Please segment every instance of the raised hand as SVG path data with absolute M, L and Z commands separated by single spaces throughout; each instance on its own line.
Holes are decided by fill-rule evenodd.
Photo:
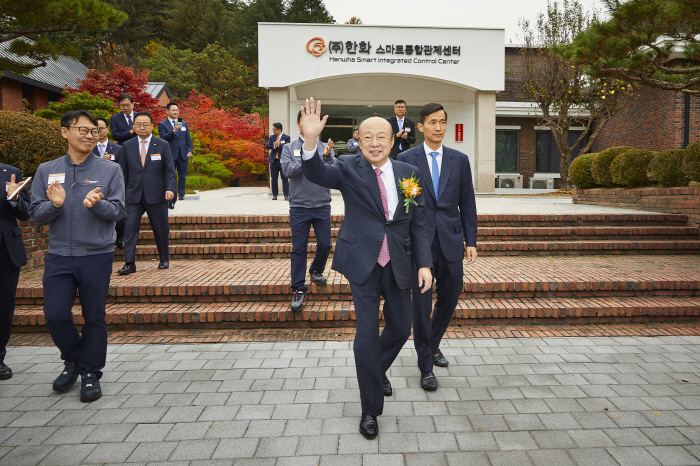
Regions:
M 6 196 L 9 196 L 8 197 L 19 187 L 19 183 L 16 183 L 16 179 L 14 174 L 12 174 L 10 178 L 10 181 L 8 186 L 7 187 Z
M 57 179 L 54 183 L 49 185 L 47 191 L 47 197 L 49 201 L 51 201 L 54 206 L 58 208 L 62 206 L 65 201 L 66 195 L 65 191 Z
M 99 202 L 105 196 L 100 192 L 102 188 L 98 187 L 89 192 L 84 199 L 83 203 L 87 208 L 91 208 Z
M 327 115 L 321 119 L 321 101 L 317 102 L 316 107 L 314 104 L 314 99 L 311 98 L 306 100 L 305 105 L 301 110 L 302 116 L 300 121 L 305 139 L 304 149 L 308 151 L 314 151 L 316 148 L 316 141 L 323 130 L 329 115 Z
M 329 156 L 334 146 L 334 143 L 332 139 L 330 137 L 326 146 L 325 146 L 323 155 L 325 156 Z

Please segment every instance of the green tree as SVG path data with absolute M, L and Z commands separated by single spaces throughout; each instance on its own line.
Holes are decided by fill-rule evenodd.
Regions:
M 572 159 L 571 155 L 578 147 L 580 155 L 587 153 L 601 130 L 618 109 L 621 95 L 628 91 L 627 87 L 617 80 L 608 78 L 596 79 L 585 75 L 585 66 L 578 66 L 550 52 L 554 46 L 569 43 L 573 37 L 595 20 L 595 15 L 585 14 L 578 0 L 564 0 L 560 7 L 557 2 L 548 2 L 547 13 L 540 13 L 534 26 L 524 19 L 520 21 L 523 33 L 523 46 L 520 51 L 522 65 L 516 70 L 524 97 L 539 109 L 538 124 L 549 127 L 561 156 L 559 171 L 563 189 L 570 189 L 569 169 Z M 573 126 L 584 126 L 586 130 L 574 141 L 569 140 L 569 129 Z
M 232 23 L 234 38 L 235 42 L 232 49 L 238 59 L 242 61 L 248 66 L 257 70 L 258 63 L 258 22 L 281 22 L 285 20 L 286 11 L 284 1 L 282 0 L 252 0 L 248 5 L 242 5 L 235 15 Z
M 555 52 L 577 65 L 586 66 L 593 77 L 613 77 L 629 83 L 639 83 L 656 88 L 700 95 L 700 24 L 700 3 L 696 0 L 631 0 L 624 2 L 617 0 L 603 0 L 610 14 L 610 19 L 603 22 L 596 21 L 579 33 L 570 44 L 562 44 L 555 48 Z
M 166 82 L 174 100 L 180 100 L 184 99 L 190 94 L 193 89 L 200 89 L 200 85 L 197 74 L 194 68 L 194 58 L 195 52 L 189 49 L 179 49 L 174 46 L 169 47 L 159 46 L 150 58 L 141 59 L 140 62 L 142 68 L 150 70 L 149 77 L 150 81 L 159 81 Z
M 322 0 L 291 0 L 286 13 L 286 21 L 296 23 L 335 23 L 334 19 L 327 10 Z
M 233 24 L 234 14 L 239 10 L 238 1 L 231 2 L 223 0 L 178 0 L 172 10 L 167 14 L 167 18 L 164 23 L 165 28 L 164 43 L 173 45 L 182 49 L 190 49 L 200 53 L 208 44 L 216 42 L 226 46 L 232 45 L 234 41 L 234 28 Z
M 37 116 L 51 120 L 59 120 L 64 113 L 70 110 L 77 110 L 82 109 L 90 111 L 94 116 L 107 118 L 108 122 L 111 115 L 118 112 L 118 108 L 115 108 L 114 101 L 110 98 L 104 97 L 100 94 L 94 95 L 87 91 L 70 94 L 67 90 L 62 92 L 63 98 L 57 102 L 49 102 L 48 108 L 35 111 Z
M 36 68 L 46 66 L 47 60 L 55 60 L 61 55 L 78 57 L 80 53 L 75 43 L 63 33 L 71 31 L 81 31 L 89 33 L 95 33 L 119 26 L 127 19 L 127 15 L 99 0 L 25 0 L 21 1 L 0 1 L 0 45 L 9 42 L 9 51 L 18 56 L 17 58 L 5 55 L 0 57 L 0 71 L 10 71 L 17 74 L 26 74 Z
M 344 24 L 354 24 L 359 25 L 363 24 L 361 18 L 357 17 L 358 16 L 353 16 Z

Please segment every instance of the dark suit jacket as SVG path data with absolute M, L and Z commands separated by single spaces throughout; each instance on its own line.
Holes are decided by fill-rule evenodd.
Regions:
M 111 141 L 108 141 L 105 153 L 113 155 L 111 161 L 117 162 L 122 148 L 121 146 Z M 93 147 L 92 153 L 98 157 L 101 157 L 97 144 L 94 149 Z
M 156 204 L 168 202 L 165 198 L 165 191 L 176 193 L 176 181 L 174 165 L 169 145 L 165 140 L 152 136 L 146 158 L 145 166 L 141 165 L 140 146 L 140 138 L 132 139 L 126 142 L 123 147 L 119 162 L 123 172 L 126 189 L 126 203 L 139 203 L 143 195 L 149 204 Z M 161 154 L 161 160 L 152 160 L 153 154 Z
M 171 121 L 167 119 L 158 123 L 158 129 L 159 137 L 169 143 L 173 160 L 180 158 L 186 159 L 188 153 L 193 153 L 193 146 L 190 134 L 189 128 L 186 122 L 181 122 L 181 128 L 177 135 L 174 133 Z M 181 129 L 183 128 L 187 129 L 184 131 Z
M 418 168 L 426 177 L 421 183 L 427 193 L 424 197 L 426 208 L 426 225 L 431 244 L 437 233 L 444 257 L 451 262 L 463 261 L 464 256 L 464 249 L 463 240 L 470 246 L 476 247 L 477 225 L 477 217 L 475 199 L 470 166 L 468 157 L 459 151 L 443 146 L 443 153 L 440 172 L 438 202 L 436 198 L 424 147 L 423 144 L 398 155 L 398 160 L 408 163 Z
M 409 178 L 413 175 L 420 179 L 419 170 L 407 164 L 391 160 L 398 192 L 398 203 L 393 219 L 387 222 L 382 203 L 379 185 L 372 166 L 363 156 L 342 155 L 335 164 L 325 164 L 318 152 L 311 159 L 302 161 L 303 175 L 310 181 L 327 188 L 341 190 L 345 204 L 345 218 L 339 230 L 335 248 L 332 269 L 342 274 L 352 283 L 362 284 L 367 280 L 377 261 L 385 233 L 387 237 L 391 265 L 398 287 L 404 290 L 412 285 L 414 256 L 417 267 L 428 267 L 433 265 L 425 223 L 425 208 L 422 195 L 416 196 L 417 206 L 411 205 L 407 214 L 403 205 L 404 197 L 398 189 L 399 179 Z
M 110 130 L 112 137 L 119 145 L 123 146 L 126 141 L 137 137 L 137 133 L 129 133 L 133 125 L 129 125 L 128 120 L 122 111 L 114 115 L 110 118 Z
M 402 146 L 402 151 L 408 150 L 411 145 L 415 143 L 416 139 L 415 131 L 416 131 L 415 123 L 404 115 L 404 129 L 410 128 L 410 132 L 408 132 L 406 139 L 397 137 L 397 133 L 400 131 L 399 129 L 397 117 L 394 116 L 386 120 L 390 122 L 395 141 L 390 156 L 394 159 L 396 159 L 399 152 L 399 142 Z
M 289 136 L 283 133 L 280 138 L 280 144 L 276 149 L 273 144 L 278 139 L 274 134 L 270 136 L 269 140 L 265 148 L 270 150 L 269 158 L 268 159 L 268 163 L 273 163 L 275 159 L 281 159 L 282 150 L 285 144 L 290 144 L 291 140 Z
M 20 267 L 27 264 L 27 259 L 21 230 L 17 223 L 17 219 L 24 221 L 29 219 L 29 203 L 28 187 L 24 188 L 19 197 L 17 206 L 13 207 L 7 199 L 6 187 L 6 183 L 10 181 L 11 175 L 15 174 L 15 183 L 23 180 L 18 168 L 0 163 L 0 229 L 5 241 L 5 246 L 12 261 L 15 267 Z M 6 267 L 6 264 L 0 264 L 0 267 Z

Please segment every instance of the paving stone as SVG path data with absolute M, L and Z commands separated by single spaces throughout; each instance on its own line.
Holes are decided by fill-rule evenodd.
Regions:
M 493 452 L 486 452 L 493 466 L 511 466 L 516 464 L 525 466 L 527 465 L 531 465 L 532 463 L 527 455 L 525 451 L 497 451 Z
M 0 458 L 3 465 L 20 466 L 35 466 L 40 463 L 42 459 L 49 455 L 54 447 L 32 446 L 18 446 Z
M 524 450 L 537 449 L 537 446 L 529 432 L 495 432 L 494 436 L 501 450 Z
M 168 433 L 165 439 L 167 441 L 196 440 L 204 439 L 210 427 L 211 423 L 207 422 L 194 422 L 190 423 L 181 423 L 175 424 L 171 430 Z
M 475 432 L 485 431 L 489 432 L 504 431 L 508 431 L 509 429 L 503 417 L 499 415 L 470 415 L 468 417 L 472 425 Z
M 384 434 L 380 433 L 378 437 L 379 441 L 379 453 L 418 453 L 419 451 L 416 434 L 412 433 L 388 433 Z M 343 441 L 343 436 L 341 436 L 341 446 Z
M 296 455 L 330 455 L 338 453 L 339 443 L 339 435 L 317 435 L 315 436 L 303 436 L 299 437 L 298 447 L 297 445 Z
M 572 449 L 567 451 L 572 458 L 577 466 L 619 466 L 619 463 L 610 455 L 606 449 L 602 448 L 583 448 L 579 449 Z
M 166 461 L 170 456 L 178 444 L 175 442 L 144 442 L 139 444 L 129 457 L 128 456 L 127 462 L 145 462 L 143 463 L 158 461 Z
M 447 452 L 446 457 L 449 465 L 459 465 L 482 466 L 490 466 L 491 464 L 485 452 Z
M 678 466 L 695 465 L 700 465 L 700 460 L 691 455 L 683 448 L 679 446 L 650 446 L 645 449 L 657 460 L 664 465 L 674 465 Z
M 475 432 L 471 433 L 458 433 L 454 435 L 458 443 L 459 449 L 463 451 L 481 451 L 498 450 L 498 446 L 492 433 L 490 432 Z
M 680 433 L 677 429 L 670 427 L 664 428 L 640 428 L 641 432 L 649 438 L 655 445 L 660 446 L 685 445 L 692 444 L 690 440 Z
M 619 447 L 640 446 L 653 445 L 655 444 L 637 428 L 626 428 L 622 429 L 605 429 L 604 431 L 609 438 Z
M 614 447 L 615 445 L 611 439 L 601 430 L 569 430 L 568 432 L 578 446 L 582 448 L 607 447 Z
M 450 433 L 418 433 L 417 437 L 419 449 L 421 453 L 434 452 L 458 451 L 457 443 L 454 434 Z
M 641 414 L 651 423 L 656 427 L 665 427 L 688 426 L 687 422 L 680 417 L 673 411 L 655 411 L 642 411 Z
M 404 455 L 405 461 L 405 466 L 423 466 L 428 465 L 443 466 L 447 466 L 447 462 L 446 458 L 445 453 L 439 452 L 435 452 L 433 453 L 412 453 Z
M 256 453 L 255 457 L 273 457 L 273 458 L 285 456 L 293 456 L 297 448 L 299 440 L 299 437 L 281 437 L 279 438 L 261 438 Z
M 423 433 L 428 432 L 435 432 L 436 430 L 432 416 L 397 416 L 398 426 L 398 431 L 402 433 L 415 433 L 419 432 Z
M 614 448 L 607 448 L 607 450 L 621 466 L 644 466 L 661 465 L 649 452 L 642 448 L 636 447 L 618 447 Z
M 169 431 L 173 428 L 174 424 L 138 424 L 126 439 L 127 442 L 139 443 L 142 442 L 160 442 L 164 440 Z
M 321 456 L 320 466 L 362 466 L 362 455 L 358 454 L 356 455 L 343 455 L 331 456 L 325 455 Z
M 533 431 L 531 434 L 540 449 L 565 449 L 576 448 L 576 445 L 572 438 L 567 431 L 561 430 L 547 430 L 543 431 Z
M 550 466 L 554 465 L 561 466 L 576 466 L 573 460 L 565 450 L 529 450 L 527 454 L 532 462 L 536 466 Z
M 399 454 L 364 454 L 362 460 L 362 466 L 404 466 L 404 460 L 403 455 Z
M 252 458 L 254 455 L 259 443 L 260 439 L 256 438 L 225 438 L 220 440 L 211 458 L 213 459 L 246 458 Z
M 248 427 L 250 421 L 245 420 L 241 421 L 216 421 L 211 423 L 204 438 L 213 439 L 226 439 L 243 437 Z
M 169 459 L 169 461 L 188 460 L 195 460 L 210 459 L 219 444 L 219 440 L 213 439 L 209 440 L 187 440 L 179 442 Z
M 547 429 L 552 430 L 561 430 L 580 429 L 581 427 L 571 413 L 545 413 L 538 416 Z
M 245 437 L 281 437 L 286 427 L 286 421 L 282 420 L 251 420 L 245 433 Z
M 84 460 L 84 463 L 94 463 L 98 464 L 105 463 L 121 463 L 125 462 L 135 449 L 137 447 L 137 443 L 114 443 L 100 442 L 89 454 Z

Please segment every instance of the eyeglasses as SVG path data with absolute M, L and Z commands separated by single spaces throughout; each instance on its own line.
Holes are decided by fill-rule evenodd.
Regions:
M 363 141 L 366 143 L 371 143 L 375 140 L 381 144 L 389 141 L 389 137 L 381 135 L 379 136 L 367 136 L 363 137 Z
M 90 128 L 82 126 L 69 126 L 69 128 L 77 128 L 79 132 L 80 135 L 86 135 L 89 133 L 93 136 L 98 136 L 100 131 L 96 128 Z
M 153 125 L 150 123 L 135 123 L 134 126 L 138 128 L 145 128 Z
M 106 127 L 100 127 L 102 128 L 98 128 L 98 130 L 100 133 L 104 131 L 108 131 L 108 128 Z
M 405 109 L 408 108 L 404 105 L 397 105 L 396 104 L 395 109 Z

